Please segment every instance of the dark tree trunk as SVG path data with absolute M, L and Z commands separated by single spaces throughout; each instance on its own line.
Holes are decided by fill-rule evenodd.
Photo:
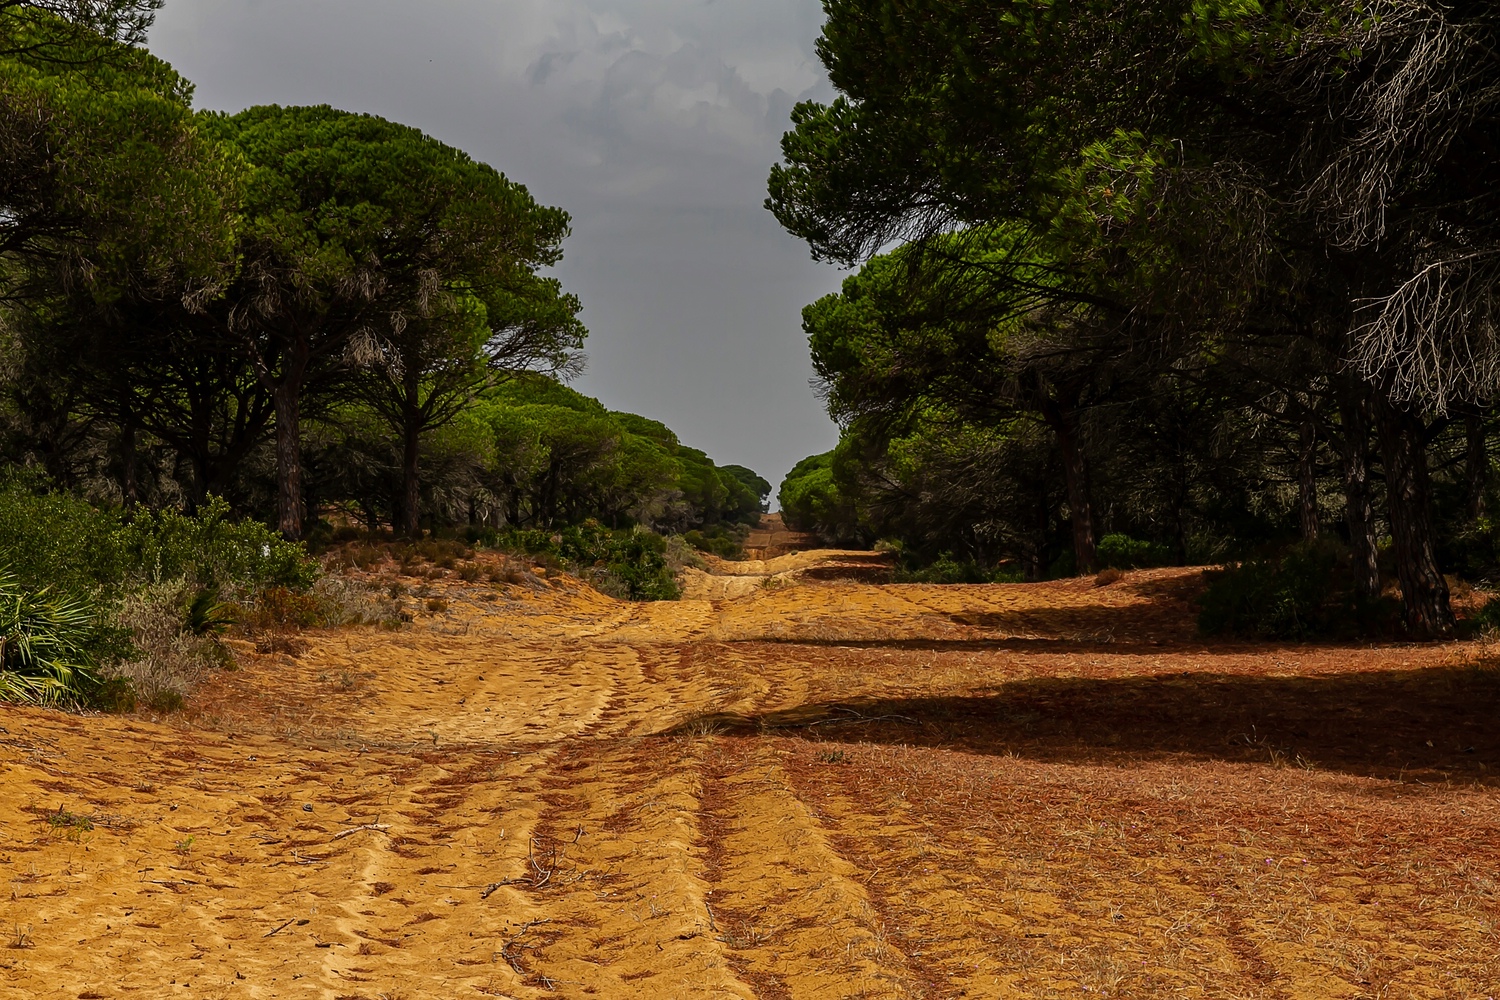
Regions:
M 1431 517 L 1430 485 L 1425 452 L 1425 432 L 1419 419 L 1384 400 L 1377 400 L 1377 423 L 1387 484 L 1387 503 L 1395 558 L 1408 628 L 1417 636 L 1434 637 L 1451 634 L 1454 624 L 1447 585 L 1437 563 Z
M 1303 419 L 1299 429 L 1298 475 L 1300 527 L 1303 541 L 1317 541 L 1320 531 L 1320 523 L 1317 493 L 1317 441 L 1316 428 L 1311 419 Z
M 138 461 L 136 445 L 137 432 L 133 422 L 127 420 L 122 427 L 119 445 L 121 465 L 121 488 L 124 505 L 128 508 L 135 507 L 139 502 Z
M 290 541 L 300 540 L 303 532 L 303 522 L 300 453 L 300 397 L 299 386 L 287 379 L 274 389 L 274 399 L 276 414 L 276 447 L 278 482 L 278 528 L 283 537 Z
M 1089 487 L 1087 461 L 1082 449 L 1080 425 L 1076 405 L 1066 405 L 1057 399 L 1039 377 L 1036 397 L 1042 417 L 1056 437 L 1063 468 L 1073 537 L 1076 572 L 1080 575 L 1097 573 L 1097 552 Z
M 415 371 L 409 371 L 405 379 L 402 404 L 402 443 L 403 447 L 402 468 L 401 521 L 399 533 L 411 538 L 421 537 L 420 516 L 420 487 L 419 472 L 421 425 L 421 415 L 418 403 L 420 387 Z
M 1466 446 L 1467 512 L 1469 520 L 1477 520 L 1485 515 L 1485 500 L 1491 472 L 1488 450 L 1487 434 L 1483 416 L 1480 412 L 1472 412 L 1465 416 Z
M 284 352 L 280 379 L 274 380 L 261 376 L 272 394 L 276 426 L 276 448 L 278 483 L 278 530 L 288 541 L 298 541 L 303 537 L 303 498 L 300 444 L 300 399 L 310 359 L 310 347 L 305 338 L 297 337 Z
M 1372 598 L 1378 595 L 1380 587 L 1377 544 L 1367 458 L 1369 443 L 1369 423 L 1367 406 L 1362 400 L 1350 396 L 1341 401 L 1341 417 L 1343 436 L 1343 481 L 1346 505 L 1346 522 L 1349 538 L 1355 590 L 1362 598 Z

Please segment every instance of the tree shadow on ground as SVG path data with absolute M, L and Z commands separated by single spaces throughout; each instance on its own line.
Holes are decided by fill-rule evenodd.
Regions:
M 741 732 L 799 733 L 823 741 L 868 742 L 944 748 L 984 754 L 1011 754 L 1049 762 L 1115 764 L 1181 757 L 1311 768 L 1377 778 L 1442 782 L 1500 784 L 1500 668 L 1461 666 L 1415 670 L 1354 672 L 1304 677 L 1271 677 L 1194 673 L 1109 678 L 1035 678 L 1004 683 L 988 695 L 829 702 L 751 716 L 717 715 L 694 720 L 685 726 L 713 726 Z

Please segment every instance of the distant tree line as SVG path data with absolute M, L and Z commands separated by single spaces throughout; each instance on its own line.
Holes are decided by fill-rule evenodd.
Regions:
M 1017 566 L 1030 576 L 1097 569 L 1104 539 L 1132 538 L 1168 561 L 1221 560 L 1293 541 L 1337 540 L 1349 588 L 1368 599 L 1394 580 L 1410 632 L 1438 636 L 1454 627 L 1445 572 L 1493 573 L 1498 564 L 1490 454 L 1500 362 L 1500 7 L 1424 0 L 1315 0 L 1269 5 L 1228 0 L 1104 0 L 1090 4 L 985 0 L 825 0 L 828 20 L 817 48 L 840 95 L 830 105 L 800 104 L 770 179 L 769 209 L 820 258 L 864 268 L 804 315 L 816 367 L 845 436 L 836 452 L 807 463 L 782 488 L 790 518 L 834 536 L 892 536 L 913 547 Z
M 265 519 L 290 541 L 310 537 L 337 515 L 408 536 L 455 526 L 550 528 L 595 519 L 617 529 L 638 525 L 675 532 L 755 518 L 771 487 L 749 470 L 716 465 L 654 420 L 609 411 L 562 385 L 583 365 L 580 302 L 544 271 L 559 260 L 571 220 L 493 168 L 406 125 L 326 107 L 256 107 L 234 115 L 191 110 L 192 85 L 140 46 L 159 3 L 148 0 L 0 2 L 0 460 L 43 470 L 51 484 L 103 504 L 193 512 L 219 496 L 239 515 Z

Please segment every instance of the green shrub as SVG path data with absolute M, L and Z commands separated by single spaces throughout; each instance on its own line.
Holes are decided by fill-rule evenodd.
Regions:
M 1171 552 L 1167 546 L 1132 538 L 1122 533 L 1113 533 L 1102 536 L 1097 545 L 1098 564 L 1103 568 L 1134 569 L 1165 565 L 1171 563 Z
M 267 526 L 255 520 L 231 521 L 229 505 L 218 498 L 213 498 L 192 516 L 168 509 L 158 513 L 140 512 L 121 531 L 124 556 L 132 573 L 153 584 L 182 577 L 207 590 L 235 589 L 252 592 L 275 586 L 301 591 L 307 589 L 317 577 L 317 567 L 302 544 L 289 543 Z
M 62 597 L 43 589 L 27 589 L 9 572 L 0 572 L 0 699 L 50 705 L 80 705 L 98 682 L 95 672 L 104 635 L 97 609 L 81 600 Z
M 666 541 L 661 536 L 639 529 L 616 541 L 607 564 L 607 573 L 622 584 L 629 599 L 641 601 L 674 600 L 680 598 L 680 589 L 666 559 Z
M 21 586 L 114 604 L 130 589 L 184 579 L 202 591 L 251 593 L 272 585 L 304 590 L 317 578 L 317 568 L 302 545 L 288 542 L 256 520 L 232 521 L 227 503 L 214 497 L 192 516 L 169 509 L 158 513 L 142 510 L 130 515 L 116 509 L 97 508 L 69 494 L 48 491 L 44 484 L 30 477 L 13 476 L 0 486 L 0 565 L 8 565 Z
M 683 535 L 684 540 L 699 551 L 709 553 L 726 560 L 735 561 L 743 559 L 744 555 L 743 541 L 748 537 L 748 527 L 741 525 L 731 528 L 722 524 L 715 524 L 699 529 L 690 530 Z
M 592 518 L 579 525 L 548 531 L 537 529 L 514 529 L 498 532 L 475 532 L 476 542 L 501 551 L 524 554 L 541 562 L 562 566 L 576 574 L 589 579 L 605 592 L 624 599 L 645 601 L 678 599 L 680 591 L 666 556 L 667 540 L 645 529 L 613 531 Z
M 1020 575 L 1002 568 L 987 569 L 973 560 L 957 560 L 949 553 L 944 553 L 931 563 L 914 567 L 909 565 L 898 568 L 895 577 L 897 583 L 972 584 L 1020 582 Z
M 117 589 L 127 572 L 127 563 L 121 537 L 122 523 L 117 514 L 94 507 L 69 493 L 49 492 L 45 483 L 33 477 L 16 473 L 0 482 L 0 565 L 7 566 L 19 587 L 82 598 L 103 589 Z
M 1260 638 L 1297 640 L 1318 637 L 1347 636 L 1389 627 L 1393 611 L 1383 601 L 1361 601 L 1354 595 L 1348 555 L 1341 546 L 1328 540 L 1291 546 L 1278 557 L 1252 560 L 1228 566 L 1215 574 L 1200 600 L 1199 630 L 1208 635 L 1225 634 Z
M 1500 630 L 1500 596 L 1489 598 L 1482 607 L 1473 617 L 1472 621 L 1475 627 L 1481 630 L 1488 631 Z

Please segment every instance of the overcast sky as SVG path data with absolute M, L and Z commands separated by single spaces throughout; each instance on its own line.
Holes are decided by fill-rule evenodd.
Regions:
M 150 48 L 196 83 L 197 107 L 235 111 L 256 104 L 328 104 L 408 123 L 497 167 L 543 201 L 569 210 L 575 223 L 558 276 L 584 302 L 590 368 L 575 386 L 611 407 L 659 418 L 718 462 L 746 464 L 776 483 L 799 458 L 832 448 L 838 434 L 808 387 L 811 371 L 800 323 L 800 307 L 839 286 L 840 272 L 811 260 L 805 245 L 784 233 L 762 206 L 768 172 L 795 101 L 830 98 L 831 90 L 813 49 L 823 16 L 816 0 L 170 0 L 151 33 Z

